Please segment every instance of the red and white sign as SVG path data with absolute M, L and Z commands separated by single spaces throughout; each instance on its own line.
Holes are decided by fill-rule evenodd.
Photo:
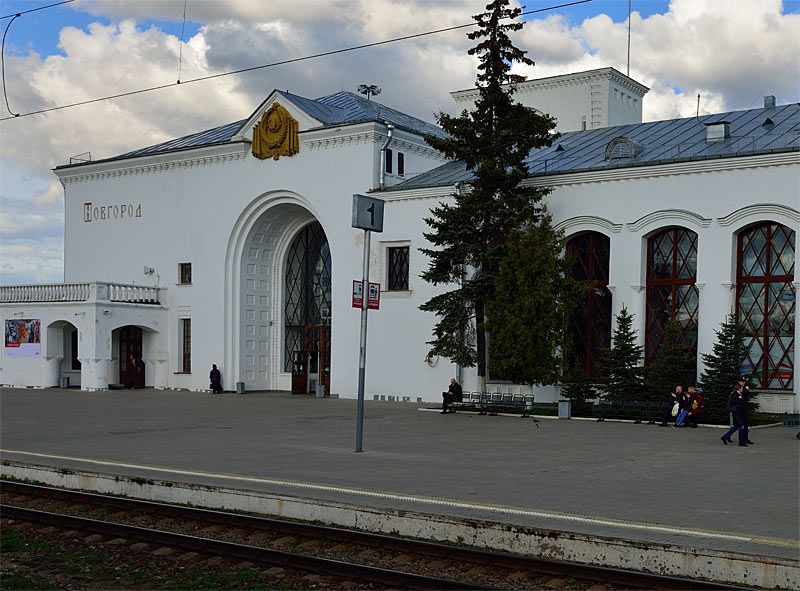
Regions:
M 380 284 L 370 282 L 367 297 L 367 309 L 379 309 L 380 299 Z M 363 305 L 363 281 L 353 280 L 353 288 L 352 307 L 355 308 L 361 309 Z
M 370 282 L 369 284 L 367 305 L 368 309 L 379 309 L 380 299 L 380 284 Z
M 352 307 L 356 308 L 361 309 L 363 305 L 363 282 L 355 280 L 353 282 Z

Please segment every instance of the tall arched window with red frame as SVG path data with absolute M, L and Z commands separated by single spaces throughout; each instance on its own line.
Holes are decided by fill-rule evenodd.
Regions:
M 594 289 L 579 303 L 570 319 L 571 348 L 567 351 L 568 366 L 572 369 L 582 371 L 598 382 L 601 377 L 597 364 L 603 348 L 609 348 L 611 340 L 611 293 L 608 288 L 610 242 L 609 238 L 598 232 L 585 232 L 569 239 L 566 244 L 567 255 L 573 261 L 569 276 L 577 280 L 588 280 L 594 283 Z
M 647 266 L 645 342 L 645 366 L 658 361 L 666 327 L 672 321 L 676 322 L 682 338 L 696 367 L 699 307 L 699 293 L 696 285 L 698 244 L 698 235 L 693 231 L 683 228 L 676 227 L 664 230 L 650 237 L 647 243 Z
M 794 341 L 796 298 L 793 288 L 795 259 L 795 232 L 784 225 L 769 222 L 748 229 L 738 235 L 736 314 L 737 322 L 742 326 L 748 353 L 742 373 L 752 374 L 757 388 L 767 390 L 791 390 L 793 386 Z

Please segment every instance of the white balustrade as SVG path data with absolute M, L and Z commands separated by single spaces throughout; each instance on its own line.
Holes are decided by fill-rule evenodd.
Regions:
M 149 286 L 140 286 L 127 284 L 94 282 L 92 283 L 76 283 L 0 286 L 0 303 L 56 302 L 91 301 L 89 300 L 147 304 L 160 304 L 160 288 Z

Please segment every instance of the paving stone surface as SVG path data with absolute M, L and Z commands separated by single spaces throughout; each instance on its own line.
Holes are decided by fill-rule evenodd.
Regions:
M 2 459 L 201 484 L 207 484 L 385 508 L 400 509 L 665 543 L 678 543 L 730 551 L 797 558 L 798 548 L 787 548 L 781 540 L 797 540 L 800 529 L 800 442 L 791 428 L 752 429 L 749 437 L 757 444 L 744 448 L 722 445 L 720 428 L 664 429 L 654 425 L 590 421 L 481 416 L 462 412 L 444 415 L 420 410 L 422 404 L 365 401 L 363 453 L 355 453 L 356 401 L 262 392 L 242 395 L 146 390 L 87 393 L 74 389 L 0 389 L 0 423 Z M 627 522 L 756 536 L 763 539 L 755 542 L 676 535 L 666 531 L 636 531 Z M 18 454 L 14 450 L 196 471 L 202 474 L 180 475 L 62 459 Z M 213 476 L 221 473 L 331 486 L 326 490 L 267 483 L 221 481 Z M 355 490 L 381 491 L 444 501 L 423 503 L 355 494 Z M 622 521 L 603 524 L 582 522 L 583 517 Z M 521 517 L 495 507 L 526 510 Z

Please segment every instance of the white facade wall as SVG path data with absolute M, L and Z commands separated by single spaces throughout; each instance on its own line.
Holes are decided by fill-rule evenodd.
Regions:
M 623 305 L 633 314 L 640 345 L 644 345 L 647 238 L 668 227 L 684 227 L 698 234 L 697 286 L 700 296 L 698 339 L 698 374 L 703 372 L 702 354 L 711 352 L 720 324 L 735 307 L 736 251 L 737 234 L 752 225 L 769 220 L 785 225 L 800 235 L 800 157 L 795 153 L 593 172 L 537 178 L 534 184 L 554 187 L 546 200 L 555 225 L 564 230 L 567 238 L 586 231 L 600 232 L 610 238 L 609 289 L 612 293 L 612 312 L 616 317 Z M 400 207 L 421 217 L 443 197 L 445 189 L 420 190 L 391 194 L 387 212 Z M 793 393 L 760 395 L 761 409 L 779 412 L 797 412 L 800 408 L 800 377 L 795 370 Z M 408 309 L 414 310 L 435 292 L 417 278 L 422 285 L 409 296 Z M 537 402 L 557 400 L 559 391 L 557 387 L 533 388 Z M 468 391 L 476 388 L 474 368 L 466 371 L 463 386 Z M 519 386 L 490 383 L 487 389 L 518 392 L 525 389 Z M 380 370 L 390 375 L 403 375 L 403 370 L 391 371 L 389 359 Z M 795 292 L 800 286 L 800 268 L 795 257 Z M 800 323 L 795 322 L 795 343 L 800 342 Z M 800 356 L 795 349 L 794 367 L 800 366 Z M 419 276 L 418 267 L 412 263 L 412 277 Z M 425 367 L 416 358 L 410 367 Z M 405 326 L 396 325 L 395 329 L 405 335 Z M 420 233 L 426 228 L 418 227 L 415 232 Z M 424 330 L 424 318 L 418 329 Z
M 221 369 L 226 390 L 243 380 L 263 389 L 290 390 L 292 376 L 283 370 L 285 250 L 304 224 L 317 220 L 326 232 L 332 259 L 332 344 L 331 393 L 353 398 L 357 393 L 360 312 L 351 306 L 352 281 L 362 277 L 363 231 L 351 228 L 351 196 L 379 186 L 380 148 L 387 136 L 384 123 L 369 123 L 322 129 L 292 105 L 283 103 L 300 122 L 300 152 L 294 156 L 260 161 L 251 155 L 247 134 L 232 144 L 91 164 L 56 170 L 65 186 L 65 281 L 72 282 L 104 281 L 160 287 L 162 306 L 96 302 L 68 304 L 2 304 L 3 317 L 42 318 L 43 360 L 10 360 L 0 355 L 0 384 L 54 386 L 64 371 L 63 335 L 45 329 L 68 321 L 84 334 L 78 357 L 87 364 L 81 387 L 93 390 L 118 380 L 116 330 L 129 323 L 147 330 L 144 355 L 148 386 L 206 390 L 212 362 Z M 644 338 L 646 240 L 652 233 L 678 225 L 698 233 L 699 353 L 710 353 L 720 323 L 735 304 L 736 235 L 751 224 L 773 221 L 800 231 L 800 154 L 789 152 L 538 177 L 530 182 L 554 188 L 547 201 L 555 222 L 569 237 L 585 231 L 598 231 L 610 237 L 610 285 L 615 315 L 624 305 L 633 313 L 641 344 Z M 369 312 L 366 395 L 437 401 L 458 369 L 446 359 L 425 360 L 436 318 L 418 307 L 441 290 L 419 278 L 429 263 L 419 249 L 429 246 L 423 236 L 431 208 L 452 198 L 453 186 L 379 193 L 386 200 L 384 232 L 372 234 L 371 281 L 382 283 L 381 310 Z M 406 178 L 439 165 L 442 157 L 425 146 L 422 138 L 404 130 L 394 130 L 394 173 L 386 177 L 387 188 L 397 182 L 396 152 L 405 153 Z M 409 290 L 387 292 L 387 247 L 410 247 Z M 800 411 L 798 374 L 796 370 L 793 393 L 762 396 L 762 408 L 779 411 Z M 192 319 L 192 373 L 181 373 L 181 319 Z M 477 390 L 476 370 L 467 368 L 460 379 L 466 392 Z M 557 400 L 559 388 L 535 388 L 536 402 Z M 178 264 L 192 263 L 192 284 L 179 285 Z M 527 386 L 489 383 L 489 391 L 528 392 Z M 85 221 L 85 203 L 91 203 L 91 221 Z M 795 261 L 795 289 L 800 285 L 800 273 Z M 795 321 L 795 344 L 800 341 Z M 793 366 L 800 367 L 796 350 Z
M 169 370 L 165 386 L 172 388 L 207 389 L 210 365 L 215 362 L 222 371 L 225 387 L 232 390 L 236 381 L 246 381 L 241 360 L 245 359 L 248 326 L 241 320 L 247 297 L 242 291 L 249 237 L 259 223 L 281 220 L 273 229 L 267 262 L 269 286 L 266 303 L 267 320 L 256 338 L 267 342 L 270 376 L 260 387 L 289 390 L 292 376 L 283 370 L 283 278 L 286 250 L 299 228 L 314 220 L 320 222 L 328 238 L 333 272 L 331 392 L 347 396 L 357 391 L 359 316 L 350 301 L 352 279 L 361 279 L 363 233 L 350 227 L 352 195 L 377 188 L 379 180 L 380 148 L 386 138 L 386 125 L 369 123 L 304 132 L 302 125 L 314 126 L 303 113 L 293 113 L 293 104 L 282 103 L 301 122 L 299 154 L 261 161 L 250 154 L 250 142 L 114 161 L 57 171 L 65 186 L 65 281 L 70 282 L 101 280 L 165 287 L 168 319 L 160 329 L 167 337 Z M 393 174 L 385 176 L 387 186 L 443 163 L 442 157 L 425 145 L 421 137 L 396 129 L 391 147 L 394 159 Z M 192 373 L 181 374 L 181 319 L 192 319 Z M 179 283 L 179 263 L 192 263 L 192 284 Z M 404 153 L 406 176 L 397 175 L 397 152 Z M 403 219 L 403 215 L 387 217 L 387 233 Z M 91 202 L 91 221 L 86 221 L 86 204 Z M 412 235 L 405 231 L 399 233 L 406 241 Z
M 612 68 L 602 69 L 526 81 L 516 85 L 515 100 L 542 113 L 557 117 L 557 131 L 563 132 L 642 123 L 642 99 L 649 89 Z M 464 109 L 473 110 L 478 94 L 477 88 L 451 92 L 460 113 Z

